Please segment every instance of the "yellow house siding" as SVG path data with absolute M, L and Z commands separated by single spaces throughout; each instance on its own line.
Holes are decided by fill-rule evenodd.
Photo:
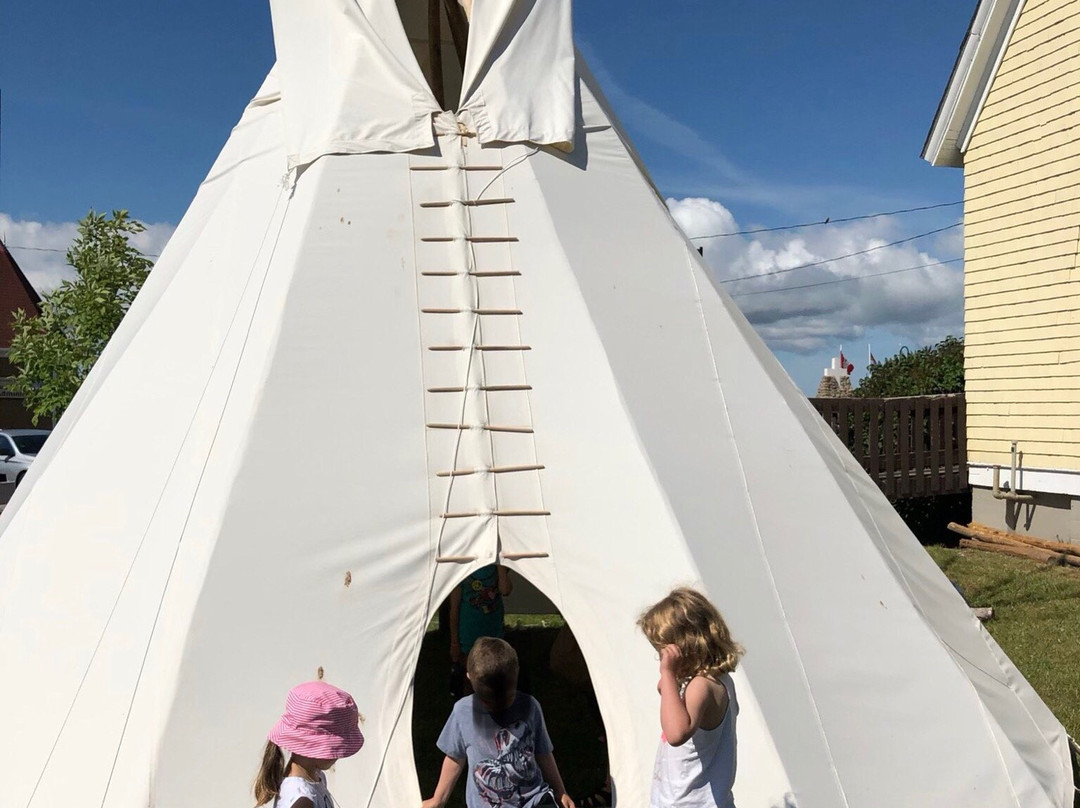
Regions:
M 1010 441 L 1019 440 L 1026 467 L 1080 470 L 1080 100 L 1080 0 L 1027 0 L 975 125 L 964 159 L 965 191 L 965 310 L 968 448 L 970 462 L 1008 464 Z

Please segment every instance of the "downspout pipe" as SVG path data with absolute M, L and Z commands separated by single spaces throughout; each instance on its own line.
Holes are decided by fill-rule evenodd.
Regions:
M 992 494 L 995 499 L 1016 502 L 1032 502 L 1036 500 L 1034 494 L 1022 494 L 1016 492 L 1016 482 L 1018 465 L 1017 460 L 1018 456 L 1017 441 L 1011 441 L 1011 470 L 1009 488 L 1003 491 L 1000 485 L 1000 466 L 995 466 L 993 470 L 993 487 Z

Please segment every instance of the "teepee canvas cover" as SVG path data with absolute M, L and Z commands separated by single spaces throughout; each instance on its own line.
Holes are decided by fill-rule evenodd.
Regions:
M 679 233 L 572 44 L 569 0 L 475 0 L 457 113 L 442 111 L 421 72 L 397 5 L 389 0 L 272 0 L 279 63 L 246 111 L 137 301 L 0 522 L 0 743 L 4 808 L 246 806 L 261 744 L 290 686 L 317 674 L 352 692 L 366 717 L 367 746 L 331 774 L 339 805 L 411 808 L 419 804 L 410 733 L 411 679 L 430 615 L 467 571 L 498 558 L 539 587 L 573 625 L 591 670 L 605 721 L 619 806 L 646 806 L 658 729 L 655 656 L 633 625 L 638 612 L 676 583 L 697 583 L 721 606 L 748 652 L 737 676 L 740 807 L 1066 808 L 1072 791 L 1065 732 L 789 379 Z

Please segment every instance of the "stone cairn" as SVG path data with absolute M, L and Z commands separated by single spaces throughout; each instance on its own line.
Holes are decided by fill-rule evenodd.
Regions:
M 838 358 L 833 358 L 830 368 L 825 369 L 817 391 L 817 398 L 831 398 L 852 397 L 853 391 L 850 377 L 845 367 L 841 366 Z

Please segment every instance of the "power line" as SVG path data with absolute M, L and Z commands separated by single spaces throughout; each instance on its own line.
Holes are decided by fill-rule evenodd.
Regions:
M 65 253 L 69 250 L 66 248 L 52 248 L 36 247 L 12 244 L 4 242 L 5 246 L 10 249 L 17 249 L 27 251 Z M 145 257 L 152 258 L 160 257 L 160 254 L 139 253 Z
M 689 236 L 690 240 L 721 238 L 725 237 L 782 231 L 851 222 L 906 214 L 950 207 L 963 204 L 963 199 L 951 202 L 942 203 L 848 217 L 834 218 L 829 217 L 823 220 L 772 227 L 741 230 L 724 233 Z M 8 248 L 46 252 L 67 252 L 63 248 L 46 248 L 7 244 Z M 147 257 L 160 257 L 160 254 L 143 254 Z
M 879 250 L 914 241 L 959 227 L 962 223 L 955 224 L 922 233 L 899 240 L 831 258 L 767 272 L 724 279 L 719 281 L 725 284 L 745 280 L 750 280 L 784 274 L 792 272 L 824 265 L 849 258 L 864 255 Z
M 49 252 L 66 252 L 66 249 L 56 248 L 48 248 L 34 247 L 11 244 L 5 242 L 5 246 L 11 249 L 19 249 L 28 251 Z
M 863 275 L 849 277 L 774 289 L 766 289 L 734 294 L 730 296 L 734 298 L 771 293 L 790 291 L 861 280 L 913 271 L 933 267 L 943 266 L 960 262 L 964 258 L 958 258 L 910 267 Z
M 892 216 L 956 206 L 962 204 L 963 200 L 909 208 L 891 211 L 838 218 L 827 217 L 825 220 L 772 227 L 751 229 L 722 233 L 694 236 L 690 236 L 690 240 L 720 238 L 734 236 L 783 231 L 843 223 Z

